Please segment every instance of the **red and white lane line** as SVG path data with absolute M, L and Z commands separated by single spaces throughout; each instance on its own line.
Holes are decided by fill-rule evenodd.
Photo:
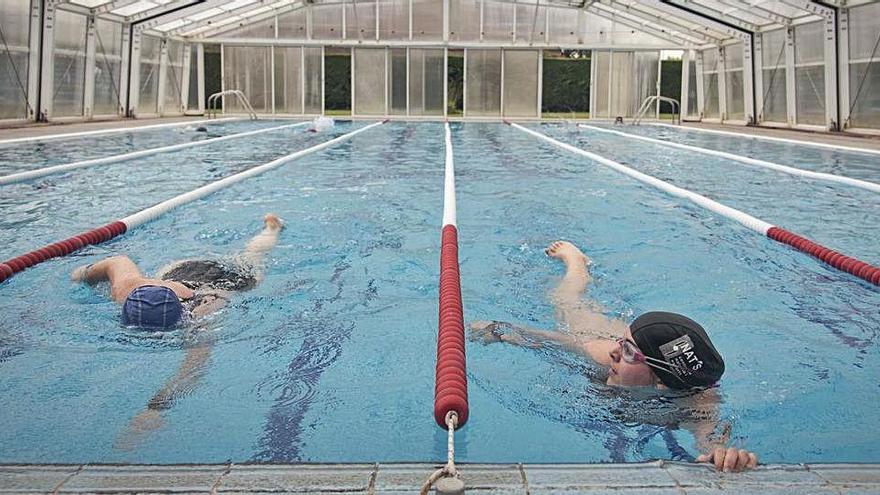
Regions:
M 162 128 L 177 127 L 189 125 L 209 123 L 217 123 L 243 119 L 243 117 L 226 117 L 228 118 L 206 119 L 140 126 L 125 127 L 68 133 L 16 138 L 0 140 L 0 146 L 33 142 L 37 142 L 68 139 L 118 133 L 129 133 Z
M 729 131 L 725 131 L 714 129 L 709 129 L 687 126 L 678 126 L 667 124 L 654 122 L 647 124 L 656 126 L 673 128 L 679 130 L 693 131 L 720 135 L 731 136 L 739 138 L 747 138 L 791 144 L 801 145 L 811 147 L 827 149 L 835 151 L 855 152 L 869 154 L 880 155 L 880 150 L 854 147 L 809 141 L 792 139 Z
M 105 157 L 58 165 L 0 176 L 0 186 L 24 181 L 76 169 L 119 162 L 164 153 L 221 142 L 306 125 L 310 122 L 301 122 L 294 124 L 290 124 L 240 133 L 203 140 L 172 145 Z
M 464 327 L 457 239 L 454 167 L 450 126 L 447 121 L 445 125 L 445 137 L 446 149 L 445 158 L 444 209 L 441 242 L 439 300 L 439 321 L 435 386 L 434 418 L 438 425 L 445 429 L 452 414 L 456 415 L 455 428 L 459 428 L 465 424 L 468 418 L 468 405 Z
M 875 285 L 880 285 L 880 268 L 871 265 L 828 248 L 740 211 L 688 190 L 673 185 L 625 166 L 601 156 L 562 142 L 540 133 L 511 122 L 511 126 L 573 153 L 581 155 L 647 184 L 651 185 L 674 196 L 686 199 L 702 207 L 738 222 L 750 229 L 779 242 L 787 244 L 798 250 L 815 257 L 835 268 L 854 275 Z
M 726 152 L 677 143 L 633 134 L 584 124 L 576 124 L 580 128 L 617 135 L 628 138 L 685 150 L 718 157 L 773 170 L 805 178 L 839 183 L 880 193 L 880 184 L 833 174 L 810 171 Z
M 154 219 L 170 210 L 194 201 L 249 178 L 259 175 L 305 156 L 335 145 L 384 123 L 388 120 L 374 123 L 309 148 L 296 152 L 206 185 L 194 190 L 177 196 L 134 214 L 121 219 L 63 240 L 0 263 L 0 282 L 25 269 L 52 258 L 67 255 L 87 245 L 105 242 Z

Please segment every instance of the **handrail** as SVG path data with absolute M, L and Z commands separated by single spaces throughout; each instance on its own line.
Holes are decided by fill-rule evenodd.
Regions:
M 257 120 L 257 115 L 255 111 L 244 93 L 240 90 L 228 90 L 219 92 L 209 95 L 208 102 L 207 117 L 216 117 L 218 109 L 216 106 L 217 101 L 222 97 L 227 95 L 231 95 L 236 97 L 241 105 L 243 106 L 252 120 Z
M 638 113 L 633 121 L 633 125 L 639 125 L 650 107 L 652 103 L 659 101 L 662 102 L 667 102 L 671 104 L 673 109 L 673 124 L 675 124 L 677 119 L 678 124 L 681 124 L 680 107 L 680 102 L 672 98 L 656 95 L 651 95 L 646 97 L 639 109 Z

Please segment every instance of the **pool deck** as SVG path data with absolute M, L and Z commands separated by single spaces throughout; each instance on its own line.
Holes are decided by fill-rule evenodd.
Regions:
M 279 493 L 360 493 L 388 495 L 417 493 L 425 479 L 439 466 L 430 464 L 229 464 L 207 465 L 26 465 L 0 464 L 0 493 Z M 766 465 L 749 472 L 736 474 L 717 473 L 709 466 L 666 461 L 634 464 L 464 464 L 459 466 L 468 492 L 487 494 L 590 494 L 611 493 L 647 495 L 778 494 L 818 495 L 833 494 L 880 494 L 880 464 L 832 464 Z

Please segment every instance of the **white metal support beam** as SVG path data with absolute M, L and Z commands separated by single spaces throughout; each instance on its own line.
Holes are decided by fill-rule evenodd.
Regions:
M 726 39 L 733 38 L 737 38 L 747 42 L 749 35 L 743 31 L 753 32 L 756 30 L 754 26 L 748 23 L 738 22 L 733 22 L 729 23 L 739 27 L 739 29 L 734 28 L 721 22 L 710 19 L 719 15 L 716 13 L 706 13 L 701 11 L 704 9 L 694 7 L 693 3 L 689 3 L 685 6 L 678 6 L 670 5 L 660 0 L 639 0 L 639 3 L 649 6 L 653 8 L 667 13 L 674 17 L 683 19 L 703 26 L 712 30 L 726 35 Z M 684 8 L 689 8 L 695 12 L 699 12 L 701 15 L 689 12 Z
M 181 94 L 180 103 L 180 112 L 185 113 L 188 108 L 190 84 L 192 57 L 191 55 L 192 49 L 189 44 L 184 44 L 182 62 L 183 63 L 180 88 Z
M 742 62 L 743 74 L 743 91 L 744 113 L 744 119 L 747 124 L 756 122 L 755 111 L 755 80 L 753 76 L 754 72 L 754 55 L 751 42 L 742 42 L 742 52 L 743 58 Z M 760 38 L 756 33 L 755 38 Z
M 54 87 L 54 62 L 53 58 L 55 27 L 55 0 L 45 0 L 42 27 L 42 62 L 40 70 L 41 79 L 40 100 L 40 120 L 48 120 L 52 118 Z
M 753 55 L 754 86 L 755 116 L 755 124 L 761 123 L 764 119 L 763 111 L 764 109 L 764 96 L 766 93 L 763 77 L 763 45 L 762 36 L 756 34 L 754 38 L 754 45 L 755 49 Z
M 117 0 L 95 7 L 91 9 L 92 13 L 98 15 L 104 14 L 142 1 L 143 0 Z
M 838 67 L 839 69 L 837 48 L 838 40 L 838 34 L 835 19 L 835 12 L 828 8 L 823 21 L 823 43 L 824 67 L 825 122 L 827 130 L 839 130 L 838 85 L 839 76 Z
M 680 116 L 683 118 L 689 114 L 689 101 L 688 94 L 689 96 L 690 60 L 693 50 L 684 50 L 682 57 L 681 87 L 680 100 Z
M 752 23 L 726 13 L 706 6 L 700 3 L 690 0 L 675 0 L 674 5 L 686 8 L 720 22 L 725 22 L 734 25 L 743 30 L 754 32 L 758 30 L 758 26 Z M 682 10 L 682 14 L 690 14 Z
M 786 77 L 787 122 L 789 126 L 794 126 L 797 121 L 796 109 L 797 109 L 796 79 L 795 74 L 794 31 L 794 27 L 789 27 L 785 29 L 785 38 L 786 50 L 785 55 Z
M 729 28 L 725 26 L 721 29 L 706 25 L 704 19 L 697 17 L 698 21 L 677 16 L 681 11 L 658 1 L 650 2 L 640 1 L 629 3 L 618 0 L 597 0 L 595 3 L 604 5 L 639 17 L 667 28 L 691 35 L 698 35 L 717 44 L 724 40 L 734 36 Z M 703 30 L 697 31 L 697 26 L 702 26 Z M 647 11 L 645 7 L 652 9 Z
M 166 87 L 166 82 L 169 62 L 167 40 L 162 40 L 160 46 L 159 68 L 157 82 L 158 87 L 157 106 L 157 114 L 161 116 L 166 113 L 165 104 L 165 99 L 166 91 L 170 89 Z
M 204 45 L 199 43 L 196 47 L 196 53 L 197 85 L 198 97 L 197 108 L 201 114 L 205 112 L 205 79 L 204 56 Z
M 121 59 L 119 78 L 117 84 L 119 91 L 117 106 L 117 115 L 125 115 L 127 111 L 125 107 L 129 92 L 130 71 L 130 47 L 131 49 L 130 25 L 123 23 L 122 28 Z
M 700 120 L 704 117 L 705 110 L 704 106 L 705 96 L 704 80 L 703 73 L 704 69 L 703 65 L 703 55 L 701 51 L 698 51 L 695 63 L 697 90 L 697 113 Z
M 97 36 L 96 31 L 95 16 L 91 15 L 86 17 L 86 46 L 85 73 L 83 103 L 83 115 L 85 119 L 91 119 L 94 113 L 95 66 L 96 58 L 96 48 Z
M 696 45 L 710 43 L 710 39 L 701 34 L 693 35 L 683 33 L 681 27 L 676 27 L 672 29 L 668 29 L 658 28 L 653 25 L 659 23 L 656 19 L 645 19 L 640 12 L 629 10 L 625 11 L 621 11 L 614 8 L 610 8 L 603 4 L 597 3 L 586 7 L 586 11 L 597 16 L 616 22 L 633 29 L 639 30 L 673 43 L 687 45 Z
M 138 30 L 133 30 L 134 33 L 131 39 L 131 61 L 130 63 L 131 69 L 129 77 L 129 105 L 127 110 L 127 114 L 132 117 L 137 117 L 138 111 L 140 91 L 140 57 L 142 36 Z
M 849 73 L 850 68 L 849 41 L 849 10 L 842 7 L 839 11 L 837 37 L 837 47 L 838 51 L 837 70 L 839 75 L 838 82 L 838 91 L 840 106 L 838 109 L 838 129 L 842 131 L 849 127 L 850 113 L 850 100 Z
M 40 62 L 41 54 L 40 33 L 42 29 L 41 15 L 42 5 L 42 0 L 30 0 L 30 24 L 29 51 L 29 58 L 27 78 L 27 106 L 28 108 L 27 119 L 33 121 L 38 119 L 39 115 L 40 74 L 41 66 Z

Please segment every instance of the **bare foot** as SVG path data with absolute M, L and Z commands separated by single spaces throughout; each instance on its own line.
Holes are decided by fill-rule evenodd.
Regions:
M 264 218 L 264 222 L 267 229 L 272 230 L 280 231 L 284 226 L 284 222 L 276 214 L 272 213 L 267 213 Z
M 579 263 L 582 266 L 589 266 L 592 262 L 583 252 L 571 243 L 567 241 L 555 241 L 549 245 L 545 252 L 548 256 L 562 260 L 568 268 L 577 267 Z

